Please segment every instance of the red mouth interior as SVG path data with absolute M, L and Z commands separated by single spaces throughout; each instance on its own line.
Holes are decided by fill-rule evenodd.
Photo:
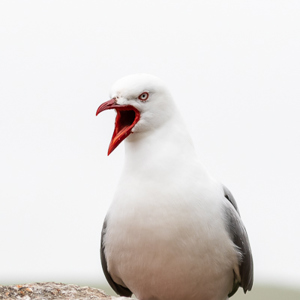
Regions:
M 114 107 L 116 110 L 117 114 L 115 122 L 115 127 L 111 142 L 108 151 L 108 155 L 130 134 L 132 129 L 140 119 L 140 114 L 138 110 L 131 106 L 120 106 L 118 107 Z

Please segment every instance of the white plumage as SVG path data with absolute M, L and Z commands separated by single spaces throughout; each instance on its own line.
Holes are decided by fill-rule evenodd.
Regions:
M 103 268 L 110 285 L 121 295 L 128 296 L 133 292 L 139 300 L 224 300 L 241 285 L 245 291 L 251 289 L 253 280 L 253 268 L 251 252 L 247 235 L 239 216 L 235 202 L 229 191 L 209 175 L 198 160 L 190 137 L 169 92 L 158 78 L 143 73 L 122 78 L 113 85 L 111 92 L 112 99 L 99 107 L 97 114 L 106 109 L 113 109 L 117 111 L 116 125 L 109 152 L 113 151 L 125 138 L 125 165 L 115 195 L 104 224 L 101 247 Z

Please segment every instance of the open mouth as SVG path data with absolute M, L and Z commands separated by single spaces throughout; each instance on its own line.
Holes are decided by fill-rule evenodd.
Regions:
M 105 110 L 112 109 L 116 109 L 117 115 L 115 121 L 115 127 L 108 151 L 108 155 L 129 135 L 132 133 L 132 128 L 136 125 L 140 118 L 140 114 L 138 110 L 134 107 L 130 105 L 119 105 L 115 103 L 115 98 L 100 105 L 97 111 L 96 115 Z
M 121 106 L 117 108 L 116 107 L 117 116 L 116 116 L 114 133 L 113 134 L 108 153 L 109 154 L 130 134 L 132 133 L 132 129 L 136 124 L 140 118 L 140 113 L 134 107 L 130 106 Z
M 128 107 L 127 106 L 127 110 L 125 106 L 125 108 L 117 110 L 117 113 L 116 122 L 120 128 L 117 129 L 120 131 L 121 131 L 129 127 L 134 123 L 136 116 L 136 112 Z

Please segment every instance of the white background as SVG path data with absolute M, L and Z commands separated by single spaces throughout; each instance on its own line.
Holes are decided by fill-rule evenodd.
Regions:
M 160 77 L 166 82 L 183 114 L 202 162 L 212 174 L 230 188 L 238 203 L 251 240 L 255 264 L 255 280 L 259 283 L 278 283 L 300 287 L 300 203 L 300 133 L 300 30 L 300 1 L 174 1 L 142 0 L 115 1 L 23 1 L 1 0 L 0 5 L 0 279 L 0 284 L 39 281 L 58 281 L 78 283 L 104 281 L 100 265 L 99 244 L 102 222 L 114 191 L 123 162 L 123 144 L 109 158 L 106 154 L 114 123 L 114 113 L 110 111 L 95 117 L 96 108 L 108 99 L 108 91 L 114 81 L 125 75 L 140 72 L 150 73 Z

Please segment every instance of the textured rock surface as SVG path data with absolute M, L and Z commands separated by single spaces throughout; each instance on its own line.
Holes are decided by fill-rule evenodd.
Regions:
M 63 299 L 78 299 L 109 300 L 116 299 L 120 300 L 125 298 L 123 297 L 114 297 L 106 295 L 103 291 L 98 289 L 85 286 L 85 287 L 80 286 L 71 284 L 66 284 L 50 282 L 44 283 L 37 283 L 18 285 L 4 286 L 0 286 L 0 300 L 10 300 L 14 299 L 23 300 L 33 300 L 38 299 L 42 300 Z

